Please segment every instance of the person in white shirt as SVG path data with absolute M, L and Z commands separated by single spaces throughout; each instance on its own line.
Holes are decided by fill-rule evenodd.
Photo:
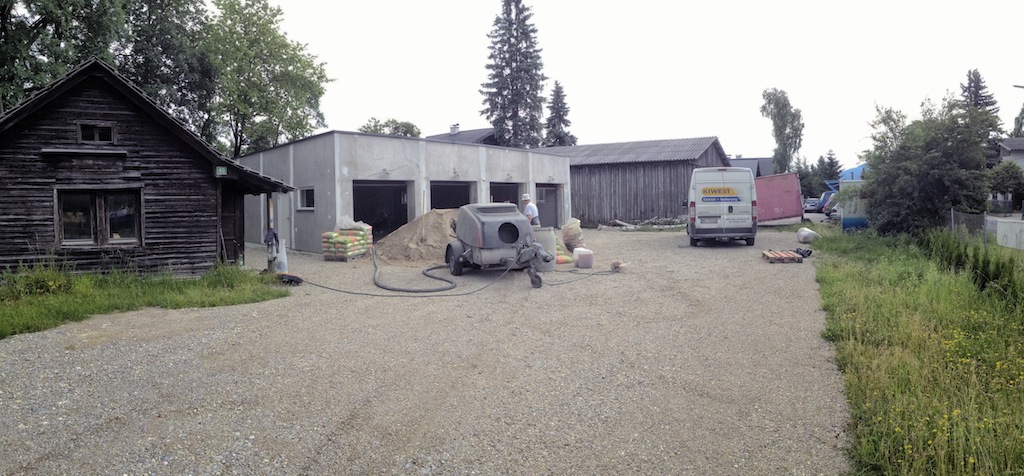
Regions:
M 523 194 L 522 199 L 523 205 L 523 209 L 522 213 L 527 217 L 531 225 L 539 226 L 540 224 L 538 207 L 532 203 L 530 194 Z

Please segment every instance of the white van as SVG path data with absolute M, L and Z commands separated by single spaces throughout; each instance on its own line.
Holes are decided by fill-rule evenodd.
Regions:
M 752 170 L 741 167 L 710 167 L 694 169 L 691 177 L 688 206 L 689 218 L 687 229 L 691 246 L 697 246 L 699 241 L 707 239 L 722 240 L 745 240 L 748 246 L 754 246 L 757 227 L 757 213 L 756 190 Z

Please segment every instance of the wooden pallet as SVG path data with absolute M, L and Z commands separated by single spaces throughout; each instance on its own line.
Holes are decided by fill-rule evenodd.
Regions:
M 767 250 L 762 252 L 762 256 L 770 263 L 777 263 L 775 262 L 787 263 L 792 262 L 799 263 L 803 263 L 803 256 L 795 252 L 786 250 L 780 251 Z

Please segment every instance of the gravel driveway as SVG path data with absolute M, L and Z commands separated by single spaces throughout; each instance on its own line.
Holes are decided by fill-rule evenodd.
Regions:
M 738 242 L 690 248 L 684 233 L 636 233 L 584 230 L 584 239 L 595 252 L 595 270 L 606 270 L 615 258 L 630 262 L 624 272 L 587 278 L 564 272 L 544 273 L 545 287 L 533 289 L 525 272 L 511 272 L 486 289 L 466 296 L 385 298 L 343 294 L 307 284 L 294 288 L 291 297 L 262 303 L 207 309 L 151 309 L 97 317 L 44 332 L 0 341 L 0 474 L 839 474 L 849 469 L 844 430 L 848 414 L 832 348 L 819 336 L 824 324 L 811 257 L 802 264 L 769 264 L 759 256 L 762 250 L 798 248 L 794 232 L 761 231 L 753 248 Z M 324 262 L 317 256 L 289 253 L 289 270 L 319 284 L 352 291 L 387 293 L 372 286 L 372 261 Z M 391 284 L 435 286 L 420 279 L 417 267 L 389 265 L 380 276 Z M 470 292 L 500 277 L 500 272 L 466 272 L 454 293 Z M 254 247 L 248 255 L 251 266 L 264 256 Z

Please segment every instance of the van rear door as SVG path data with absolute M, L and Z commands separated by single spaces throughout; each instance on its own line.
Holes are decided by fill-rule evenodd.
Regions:
M 749 169 L 721 168 L 717 169 L 703 169 L 694 175 L 694 199 L 696 220 L 694 224 L 697 229 L 718 228 L 722 234 L 735 233 L 743 230 L 749 233 L 754 226 L 752 207 L 754 185 Z

